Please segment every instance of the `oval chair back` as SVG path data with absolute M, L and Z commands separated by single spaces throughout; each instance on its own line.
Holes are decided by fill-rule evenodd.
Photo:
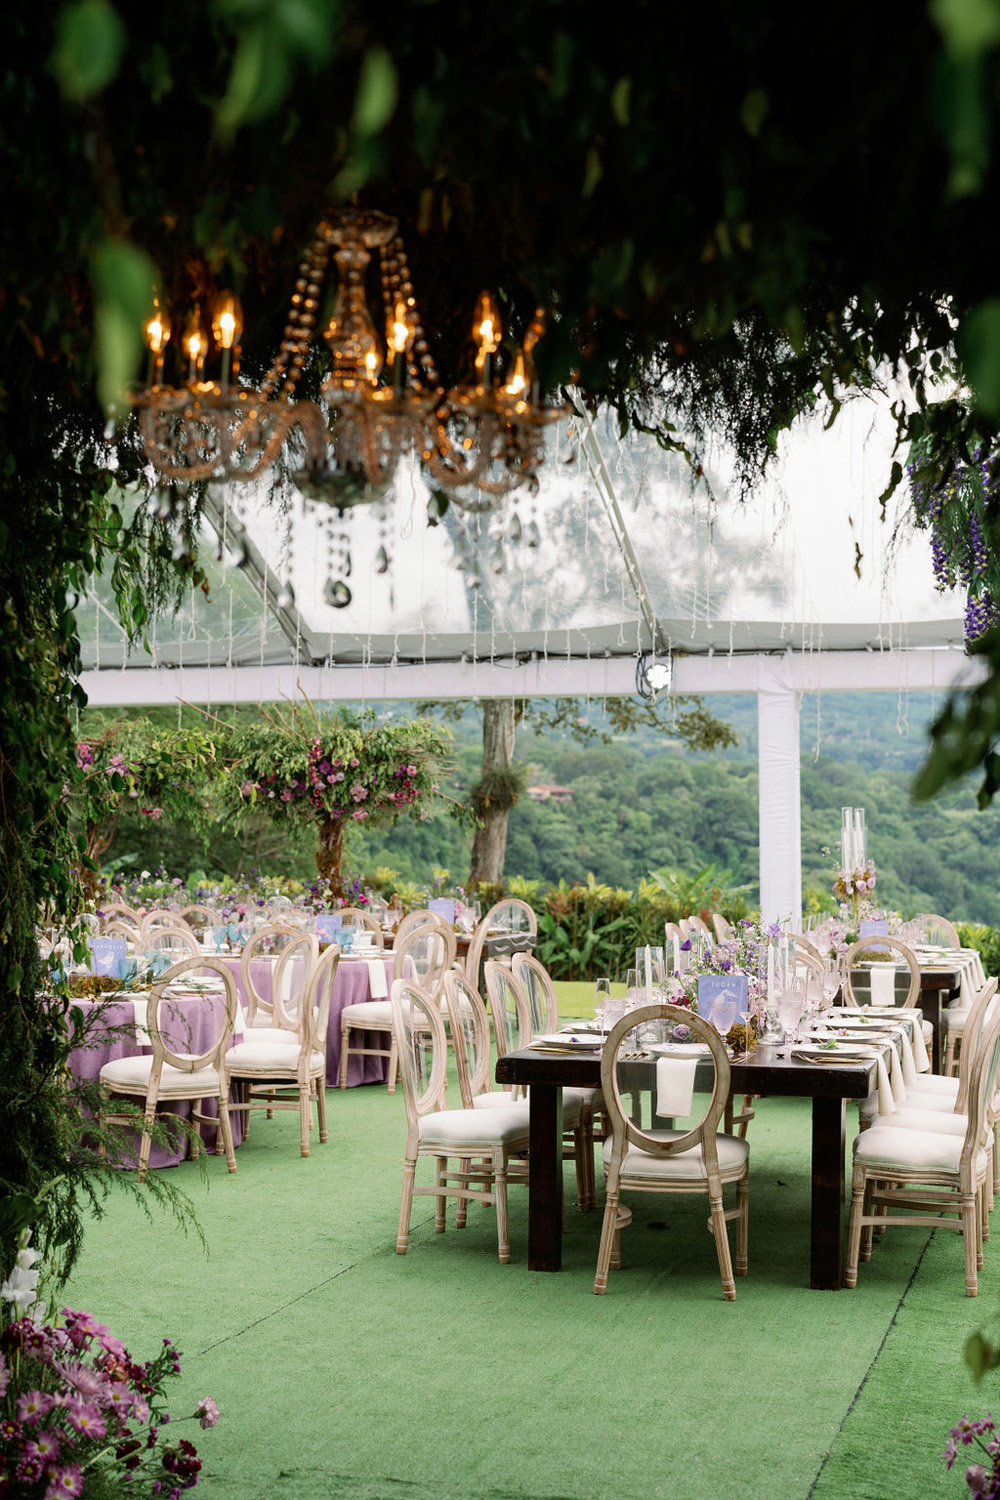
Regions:
M 409 1133 L 416 1137 L 420 1116 L 447 1108 L 446 1084 L 447 1040 L 439 1007 L 427 993 L 411 981 L 397 979 L 392 983 L 391 1000 L 393 1033 L 397 1046 Z
M 995 997 L 998 985 L 998 979 L 992 976 L 978 992 L 966 1018 L 961 1052 L 959 1058 L 959 1086 L 955 1106 L 955 1113 L 967 1113 L 972 1065 L 977 1054 L 983 1031 L 991 1022 L 998 1007 Z
M 355 928 L 371 933 L 375 940 L 374 945 L 380 952 L 384 947 L 384 937 L 379 923 L 368 911 L 358 907 L 346 907 L 341 910 L 342 923 L 345 928 Z
M 519 935 L 527 941 L 537 935 L 537 917 L 529 903 L 518 898 L 504 898 L 489 909 L 476 928 L 465 962 L 465 979 L 474 988 L 480 990 L 480 968 L 488 949 L 490 938 L 508 934 L 512 937 Z
M 185 956 L 195 957 L 201 955 L 201 946 L 197 938 L 191 930 L 185 926 L 155 926 L 149 930 L 144 928 L 138 944 L 146 954 L 153 952 L 164 954 L 175 955 L 178 962 Z
M 440 918 L 434 917 L 433 921 L 412 929 L 393 949 L 393 979 L 408 979 L 414 982 L 434 1000 L 440 1002 L 443 995 L 442 987 L 445 974 L 450 970 L 455 960 L 456 940 L 454 930 Z M 407 962 L 411 973 L 406 973 Z
M 271 1024 L 273 1013 L 271 1001 L 264 999 L 257 987 L 251 966 L 254 960 L 263 957 L 265 950 L 273 953 L 276 949 L 280 952 L 292 942 L 304 937 L 300 930 L 283 923 L 274 923 L 260 929 L 250 937 L 243 949 L 240 962 L 242 987 L 247 1003 L 247 1025 L 251 1028 L 260 1024 L 258 1016 L 264 1018 L 263 1024 Z M 275 973 L 272 969 L 272 992 Z
M 392 946 L 393 950 L 399 947 L 412 932 L 426 926 L 431 926 L 442 920 L 437 914 L 425 909 L 414 909 L 402 917 L 396 929 L 393 939 Z
M 852 978 L 852 972 L 858 959 L 863 955 L 874 953 L 879 954 L 886 949 L 899 955 L 908 967 L 910 978 L 908 992 L 900 1008 L 912 1008 L 916 1006 L 921 992 L 921 978 L 920 969 L 912 949 L 899 939 L 891 936 L 879 935 L 858 940 L 849 947 L 844 959 L 843 988 L 847 1006 L 852 1007 L 859 1005 Z M 884 1003 L 896 1005 L 894 987 L 886 993 L 892 995 L 891 1000 L 886 999 Z M 877 957 L 876 963 L 891 962 Z M 893 971 L 901 965 L 891 965 Z M 871 1003 L 879 1003 L 872 999 Z
M 319 944 L 316 935 L 300 933 L 283 948 L 274 967 L 271 998 L 272 1024 L 277 1027 L 300 1034 L 309 981 L 319 957 Z M 338 958 L 340 951 L 338 945 L 330 944 L 337 950 Z
M 147 1006 L 146 1025 L 153 1052 L 153 1068 L 151 1076 L 159 1079 L 164 1064 L 185 1072 L 194 1073 L 205 1067 L 221 1067 L 229 1039 L 233 1032 L 237 1013 L 238 995 L 234 976 L 226 964 L 211 956 L 198 955 L 184 959 L 170 967 L 152 986 Z M 207 968 L 223 979 L 226 1013 L 212 1044 L 197 1055 L 176 1050 L 164 1038 L 160 1016 L 164 990 L 186 974 L 196 972 L 200 976 Z
M 491 1051 L 489 1019 L 483 1000 L 456 971 L 452 970 L 444 976 L 444 992 L 451 1039 L 455 1054 L 459 1087 L 463 1108 L 473 1108 L 474 1099 L 491 1091 L 490 1073 Z
M 531 1034 L 551 1034 L 559 1030 L 558 998 L 551 977 L 540 961 L 532 954 L 521 952 L 513 956 L 511 970 L 514 977 L 520 984 L 528 1004 Z
M 505 965 L 489 959 L 484 966 L 489 1008 L 492 1019 L 497 1055 L 502 1057 L 527 1045 L 531 1038 L 531 1019 L 529 1003 L 520 982 Z
M 135 909 L 124 903 L 111 903 L 101 908 L 101 919 L 106 930 L 108 923 L 115 922 L 123 923 L 133 928 L 137 933 L 141 926 L 141 919 Z
M 962 944 L 956 928 L 949 920 L 936 914 L 921 914 L 913 920 L 920 928 L 922 941 L 932 945 L 961 950 Z

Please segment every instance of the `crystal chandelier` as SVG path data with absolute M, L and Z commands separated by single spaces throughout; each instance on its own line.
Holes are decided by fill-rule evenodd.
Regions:
M 243 312 L 232 292 L 219 295 L 209 325 L 195 305 L 174 344 L 178 384 L 164 384 L 164 366 L 173 331 L 165 311 L 156 304 L 145 330 L 148 358 L 146 385 L 132 394 L 145 450 L 156 472 L 170 482 L 251 481 L 266 473 L 286 447 L 292 479 L 305 496 L 344 508 L 384 497 L 403 453 L 413 452 L 431 480 L 462 508 L 485 509 L 522 484 L 536 490 L 545 450 L 545 427 L 568 413 L 568 407 L 542 405 L 531 355 L 543 327 L 537 312 L 506 372 L 500 370 L 501 324 L 494 301 L 485 291 L 476 305 L 473 328 L 476 351 L 474 384 L 443 388 L 424 332 L 397 220 L 379 212 L 347 208 L 320 223 L 300 263 L 280 347 L 259 389 L 251 389 L 238 379 Z M 321 294 L 332 256 L 338 279 L 332 315 L 323 334 L 330 364 L 318 402 L 296 396 L 319 316 Z M 378 258 L 385 337 L 381 339 L 366 296 L 366 274 L 375 254 Z

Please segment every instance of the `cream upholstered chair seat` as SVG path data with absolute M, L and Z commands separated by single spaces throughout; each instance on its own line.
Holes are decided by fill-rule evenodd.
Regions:
M 346 1019 L 348 1028 L 363 1029 L 385 1029 L 391 1027 L 392 1011 L 390 1000 L 386 999 L 359 1003 L 344 1007 L 341 1013 L 342 1024 Z
M 699 1144 L 669 1157 L 653 1157 L 647 1150 L 631 1145 L 625 1151 L 621 1165 L 621 1188 L 637 1187 L 647 1180 L 689 1180 L 707 1185 L 708 1177 L 704 1154 Z M 749 1146 L 745 1138 L 717 1133 L 716 1140 L 720 1178 L 724 1182 L 736 1180 L 746 1172 L 749 1155 Z M 651 1137 L 663 1141 L 680 1140 L 687 1132 L 672 1130 L 650 1132 Z M 613 1148 L 612 1137 L 607 1137 L 603 1149 L 605 1167 L 610 1163 Z
M 883 1166 L 887 1169 L 911 1168 L 922 1171 L 958 1172 L 968 1122 L 963 1118 L 961 1132 L 957 1135 L 940 1133 L 928 1130 L 898 1130 L 881 1123 L 859 1135 L 854 1160 L 871 1168 Z M 978 1176 L 984 1176 L 987 1168 L 987 1154 L 984 1147 L 979 1147 L 974 1156 L 974 1170 Z
M 216 1070 L 210 1066 L 199 1067 L 190 1071 L 164 1063 L 161 1071 L 157 1099 L 172 1101 L 215 1095 L 218 1080 Z M 147 1056 L 125 1057 L 108 1062 L 101 1069 L 101 1081 L 113 1092 L 136 1093 L 149 1082 L 152 1059 Z M 191 1062 L 197 1060 L 193 1054 L 179 1053 L 179 1057 Z
M 276 1071 L 289 1068 L 289 1044 L 283 1040 L 269 1040 L 263 1037 L 257 1037 L 251 1040 L 236 1043 L 227 1055 L 227 1062 L 231 1070 L 238 1069 L 240 1077 L 258 1076 L 262 1079 L 273 1077 Z M 321 1069 L 325 1070 L 325 1054 L 312 1050 L 303 1060 L 308 1071 L 315 1072 Z
M 499 1143 L 509 1151 L 526 1150 L 528 1143 L 528 1125 L 526 1115 L 522 1117 L 518 1110 L 505 1107 L 489 1110 L 443 1110 L 421 1117 L 418 1127 L 418 1139 L 421 1148 L 427 1150 L 442 1147 L 442 1154 L 457 1155 L 459 1146 L 469 1155 L 490 1150 Z

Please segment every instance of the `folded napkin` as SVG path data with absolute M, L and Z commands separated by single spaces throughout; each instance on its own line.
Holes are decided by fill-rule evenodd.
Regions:
M 246 1016 L 242 1002 L 238 999 L 233 1029 L 234 1035 L 242 1036 L 246 1029 Z
M 919 1012 L 911 1010 L 904 1013 L 914 1021 L 910 1033 L 914 1062 L 918 1073 L 930 1071 L 931 1065 L 923 1035 L 922 1021 Z
M 974 983 L 977 989 L 982 987 L 986 982 L 985 973 L 982 962 L 981 955 L 978 950 L 973 949 L 965 950 L 969 959 L 972 969 Z
M 880 964 L 872 966 L 870 971 L 871 989 L 871 1004 L 877 1006 L 893 1006 L 895 1002 L 895 985 L 897 966 L 893 964 Z
M 690 1116 L 698 1058 L 671 1056 L 658 1058 L 656 1066 L 656 1085 L 657 1089 L 656 1114 L 662 1117 L 683 1117 Z
M 388 990 L 386 978 L 385 963 L 382 959 L 373 958 L 367 960 L 370 995 L 372 999 L 379 999 L 388 997 Z
M 884 1059 L 880 1053 L 877 1062 L 877 1084 L 878 1112 L 880 1116 L 889 1115 L 895 1111 L 896 1103 L 889 1074 Z M 893 1057 L 895 1057 L 895 1052 L 893 1048 Z
M 976 991 L 971 964 L 963 963 L 960 975 L 960 993 L 959 1006 L 963 1009 L 970 1008 L 974 1000 Z

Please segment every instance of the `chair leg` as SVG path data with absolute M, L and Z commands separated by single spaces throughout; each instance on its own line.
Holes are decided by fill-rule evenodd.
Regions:
M 389 1094 L 394 1094 L 396 1086 L 398 1067 L 398 1050 L 395 1035 L 393 1035 L 390 1044 L 390 1051 L 387 1090 Z
M 399 1223 L 396 1244 L 396 1254 L 405 1254 L 407 1250 L 416 1166 L 416 1159 L 407 1158 L 404 1167 Z
M 218 1104 L 219 1125 L 217 1132 L 217 1155 L 218 1153 L 218 1141 L 221 1136 L 229 1174 L 235 1174 L 237 1169 L 229 1110 L 228 1096 L 224 1092 L 219 1095 Z
M 496 1207 L 498 1248 L 499 1263 L 508 1265 L 511 1259 L 509 1237 L 509 1224 L 507 1182 L 507 1163 L 502 1148 L 493 1151 L 493 1193 Z
M 748 1269 L 748 1211 L 749 1205 L 748 1174 L 737 1182 L 737 1206 L 739 1213 L 737 1220 L 735 1271 L 737 1276 L 746 1276 Z
M 467 1226 L 468 1199 L 459 1197 L 456 1202 L 456 1228 L 461 1229 Z M 459 1170 L 463 1177 L 467 1176 L 471 1169 L 471 1159 L 464 1158 L 459 1161 Z M 464 1181 L 463 1186 L 469 1188 L 469 1183 Z
M 960 1057 L 959 1059 L 960 1034 L 954 1030 L 948 1029 L 946 1049 L 943 1071 L 946 1076 L 957 1076 L 959 1071 Z
M 593 1192 L 592 1182 L 593 1176 L 593 1140 L 591 1130 L 586 1127 L 581 1114 L 580 1124 L 573 1134 L 578 1211 L 586 1211 L 592 1206 Z M 589 1173 L 588 1170 L 588 1150 L 589 1152 Z
M 328 1142 L 326 1089 L 325 1077 L 321 1076 L 316 1079 L 316 1092 L 317 1114 L 320 1144 Z
M 858 1265 L 861 1243 L 862 1220 L 866 1187 L 864 1169 L 859 1165 L 854 1168 L 852 1183 L 852 1193 L 845 1272 L 845 1286 L 852 1289 L 857 1286 Z
M 342 1019 L 341 1026 L 341 1045 L 339 1079 L 339 1088 L 343 1090 L 347 1088 L 347 1076 L 349 1056 L 349 1024 Z
M 967 1297 L 975 1297 L 978 1293 L 978 1276 L 977 1272 L 978 1248 L 978 1209 L 974 1195 L 963 1195 L 961 1209 L 962 1230 L 965 1250 L 965 1289 Z
M 312 1120 L 312 1091 L 308 1082 L 299 1086 L 300 1140 L 300 1151 L 302 1157 L 308 1157 L 310 1153 L 310 1143 L 309 1138 Z
M 609 1193 L 606 1200 L 594 1285 L 595 1294 L 601 1295 L 606 1293 L 609 1270 L 611 1266 L 613 1249 L 616 1238 L 616 1228 L 618 1204 L 618 1195 Z
M 447 1171 L 448 1159 L 439 1155 L 436 1159 L 436 1183 L 438 1191 L 435 1201 L 435 1227 L 436 1233 L 444 1233 L 446 1228 L 446 1203 L 444 1178 Z
M 144 1123 L 140 1146 L 137 1180 L 140 1182 L 144 1181 L 148 1167 L 151 1143 L 150 1128 L 155 1116 L 155 1101 L 147 1102 L 144 1114 Z
M 720 1188 L 719 1193 L 710 1196 L 712 1224 L 725 1300 L 736 1300 L 736 1293 L 726 1221 Z

